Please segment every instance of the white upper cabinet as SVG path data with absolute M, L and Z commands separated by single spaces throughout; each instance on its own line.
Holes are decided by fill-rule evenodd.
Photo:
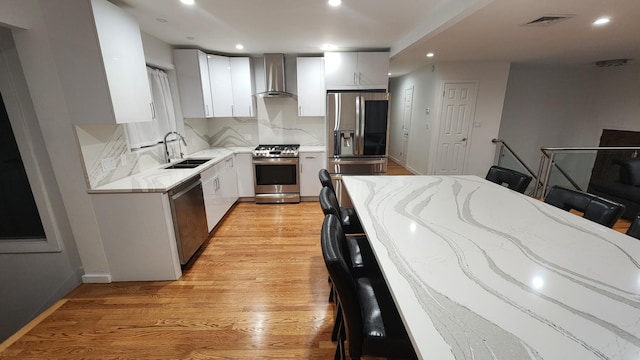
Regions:
M 326 110 L 325 104 L 326 102 L 326 92 L 324 70 L 324 59 L 319 57 L 297 57 L 297 80 L 298 102 L 298 116 L 316 116 L 320 117 L 325 116 Z
M 232 110 L 233 108 L 233 95 L 231 91 L 231 75 L 229 58 L 227 57 L 216 55 L 207 55 L 209 70 L 209 74 L 213 107 L 213 117 L 229 117 L 233 116 Z
M 388 89 L 389 52 L 330 52 L 325 54 L 325 80 L 327 90 L 345 90 Z
M 361 87 L 368 89 L 388 89 L 388 83 L 389 79 L 388 75 L 389 71 L 389 52 L 360 52 L 358 55 L 358 80 Z
M 186 118 L 207 118 L 213 116 L 213 108 L 207 55 L 200 50 L 192 49 L 174 49 L 173 54 L 177 77 L 183 116 Z
M 216 55 L 207 55 L 213 107 L 213 117 L 250 117 L 254 116 L 255 107 L 253 103 L 250 59 L 247 57 L 228 57 Z
M 254 90 L 252 84 L 251 64 L 249 57 L 233 57 L 229 59 L 231 75 L 231 91 L 233 99 L 233 116 L 240 117 L 251 117 L 255 116 L 255 110 L 253 94 Z
M 139 26 L 136 19 L 118 7 L 105 0 L 92 0 L 91 4 L 100 50 L 103 60 L 108 88 L 114 113 L 114 123 L 124 123 L 152 121 L 152 101 Z

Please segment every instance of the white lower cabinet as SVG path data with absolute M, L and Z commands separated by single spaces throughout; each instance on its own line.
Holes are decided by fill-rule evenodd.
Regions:
M 227 157 L 224 161 L 218 164 L 221 168 L 219 172 L 220 174 L 220 185 L 223 201 L 226 207 L 225 212 L 231 208 L 238 199 L 238 187 L 234 156 L 232 155 Z
M 318 197 L 321 189 L 321 185 L 319 179 L 318 174 L 321 169 L 326 167 L 326 153 L 322 152 L 299 152 L 300 164 L 300 197 Z
M 201 177 L 208 228 L 209 233 L 222 218 L 225 212 L 220 187 L 220 177 L 218 169 L 218 163 L 201 173 Z
M 169 201 L 167 193 L 114 193 L 112 194 L 92 194 L 91 198 L 98 222 L 105 252 L 111 273 L 112 281 L 140 281 L 173 280 L 179 279 L 182 275 Z
M 236 179 L 236 170 L 234 164 L 234 156 L 230 155 L 222 161 L 202 172 L 201 176 L 207 221 L 209 232 L 213 229 L 224 216 L 228 210 L 232 207 L 238 198 L 238 185 Z
M 252 155 L 249 153 L 240 153 L 235 155 L 235 165 L 237 176 L 238 191 L 238 195 L 240 198 L 255 197 L 254 178 L 252 159 Z

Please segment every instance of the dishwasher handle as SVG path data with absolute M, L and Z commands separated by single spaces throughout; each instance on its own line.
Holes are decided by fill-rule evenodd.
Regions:
M 200 175 L 196 177 L 191 179 L 177 187 L 171 190 L 169 193 L 171 200 L 174 200 L 180 197 L 191 190 L 192 189 L 202 184 L 201 180 L 200 179 Z

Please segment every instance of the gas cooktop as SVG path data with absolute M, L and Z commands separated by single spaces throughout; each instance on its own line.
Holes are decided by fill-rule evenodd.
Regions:
M 254 157 L 298 157 L 299 144 L 288 144 L 284 145 L 258 145 L 252 152 Z

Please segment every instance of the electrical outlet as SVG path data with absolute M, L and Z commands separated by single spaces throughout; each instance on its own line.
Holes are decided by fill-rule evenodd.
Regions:
M 117 168 L 117 162 L 115 158 L 111 157 L 106 157 L 108 158 L 103 158 L 101 161 L 102 170 L 105 171 L 111 171 Z

